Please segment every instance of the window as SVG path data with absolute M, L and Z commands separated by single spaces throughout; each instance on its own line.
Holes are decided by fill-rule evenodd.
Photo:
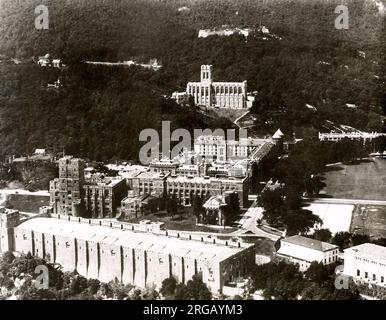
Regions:
M 374 273 L 372 279 L 374 281 L 376 281 L 376 275 Z
M 384 281 L 384 276 L 381 276 L 381 283 L 385 282 Z
M 357 276 L 360 276 L 360 271 L 361 270 L 357 269 Z
M 365 278 L 368 278 L 368 272 L 365 272 Z

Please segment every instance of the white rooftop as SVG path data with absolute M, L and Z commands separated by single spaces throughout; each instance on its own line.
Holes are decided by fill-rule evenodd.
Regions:
M 32 231 L 73 238 L 77 238 L 79 240 L 99 242 L 102 244 L 108 244 L 132 248 L 145 248 L 148 250 L 155 249 L 158 253 L 162 247 L 162 252 L 169 254 L 176 254 L 177 251 L 184 256 L 194 256 L 201 260 L 208 259 L 222 261 L 244 250 L 246 248 L 240 248 L 211 243 L 165 236 L 152 233 L 136 232 L 129 230 L 123 230 L 116 228 L 110 228 L 106 226 L 93 225 L 60 219 L 39 217 L 28 220 L 20 224 L 17 229 Z
M 365 243 L 360 245 L 348 248 L 344 250 L 345 253 L 348 252 L 378 259 L 381 259 L 386 261 L 386 247 L 381 246 L 369 243 Z

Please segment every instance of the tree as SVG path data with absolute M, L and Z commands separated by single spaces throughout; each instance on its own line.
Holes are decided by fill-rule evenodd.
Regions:
M 190 300 L 191 298 L 191 296 L 187 286 L 182 283 L 180 283 L 176 285 L 176 286 L 173 298 L 175 300 Z
M 352 245 L 352 246 L 356 246 L 365 243 L 370 243 L 371 241 L 369 235 L 361 234 L 354 234 L 351 239 Z
M 332 236 L 332 234 L 330 230 L 328 229 L 318 229 L 314 231 L 313 236 L 314 239 L 325 242 L 329 242 L 331 240 Z
M 175 278 L 174 277 L 170 277 L 168 278 L 163 280 L 162 283 L 160 291 L 160 293 L 168 299 L 172 298 L 175 293 L 177 282 Z
M 335 234 L 332 239 L 331 242 L 339 247 L 341 251 L 349 247 L 351 243 L 351 234 L 348 232 L 339 232 Z
M 199 220 L 200 222 L 200 218 L 204 213 L 205 211 L 203 207 L 203 198 L 199 196 L 193 196 L 192 207 L 193 213 L 196 217 L 198 222 Z
M 209 300 L 213 297 L 210 291 L 199 275 L 194 275 L 191 280 L 188 281 L 186 287 L 188 292 L 192 299 L 197 300 Z
M 168 198 L 166 204 L 166 210 L 168 214 L 172 217 L 176 215 L 178 211 L 178 206 L 177 201 L 175 197 L 175 196 Z
M 329 275 L 328 271 L 325 266 L 321 263 L 315 261 L 310 264 L 310 266 L 305 273 L 306 278 L 310 280 L 319 284 L 321 284 L 327 280 L 328 280 Z

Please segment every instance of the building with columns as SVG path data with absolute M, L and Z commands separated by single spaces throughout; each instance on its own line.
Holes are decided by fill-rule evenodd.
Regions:
M 186 96 L 192 96 L 196 105 L 200 105 L 208 107 L 214 107 L 236 109 L 247 109 L 247 81 L 239 82 L 214 82 L 212 78 L 212 73 L 213 69 L 212 65 L 201 65 L 201 73 L 200 82 L 188 82 L 186 89 Z

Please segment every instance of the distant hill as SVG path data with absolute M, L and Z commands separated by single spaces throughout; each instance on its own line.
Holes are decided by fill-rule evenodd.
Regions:
M 285 131 L 296 131 L 300 136 L 315 132 L 327 120 L 365 130 L 382 130 L 381 116 L 386 99 L 382 98 L 385 90 L 383 17 L 375 1 L 367 0 L 347 1 L 350 23 L 348 31 L 334 29 L 335 7 L 343 1 L 238 0 L 185 1 L 181 0 L 158 1 L 154 0 L 96 0 L 92 1 L 62 0 L 0 0 L 0 54 L 27 62 L 19 65 L 0 63 L 0 154 L 26 152 L 40 145 L 49 148 L 56 144 L 65 145 L 70 152 L 97 159 L 117 157 L 136 159 L 139 147 L 138 136 L 140 129 L 148 127 L 158 128 L 162 119 L 172 120 L 175 127 L 227 126 L 224 118 L 214 122 L 192 110 L 183 110 L 161 97 L 175 90 L 184 90 L 187 81 L 199 79 L 200 64 L 214 64 L 214 78 L 221 80 L 247 80 L 249 89 L 259 93 L 252 111 L 257 116 L 255 131 L 272 133 L 279 126 Z M 266 41 L 259 37 L 236 35 L 225 37 L 198 38 L 198 29 L 219 27 L 223 25 L 245 28 L 255 28 L 263 25 L 283 39 Z M 125 70 L 113 68 L 108 70 L 83 66 L 80 62 L 84 59 L 113 62 L 133 59 L 145 63 L 155 57 L 163 66 L 159 72 L 146 71 L 135 68 Z M 47 53 L 62 58 L 71 68 L 65 72 L 44 72 L 30 62 L 32 57 Z M 34 7 L 43 2 L 49 9 L 50 30 L 39 31 L 34 28 Z M 48 82 L 54 81 L 61 76 L 65 85 L 60 93 L 49 92 L 44 88 Z M 348 109 L 346 104 L 356 104 L 357 109 Z M 313 106 L 317 111 L 307 108 L 306 104 Z

